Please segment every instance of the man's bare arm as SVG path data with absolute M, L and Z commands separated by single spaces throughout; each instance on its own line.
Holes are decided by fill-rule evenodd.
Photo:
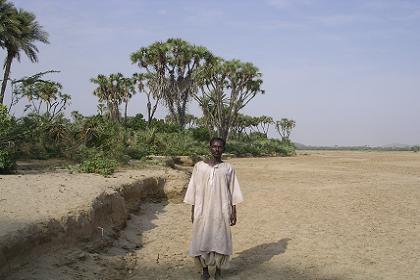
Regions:
M 192 205 L 191 212 L 191 221 L 193 224 L 194 220 L 194 205 Z
M 233 205 L 232 207 L 232 211 L 230 225 L 233 226 L 236 224 L 237 220 L 237 218 L 236 205 Z

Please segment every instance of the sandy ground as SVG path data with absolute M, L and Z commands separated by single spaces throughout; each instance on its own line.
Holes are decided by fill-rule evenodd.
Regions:
M 246 201 L 238 207 L 238 224 L 232 228 L 234 239 L 234 252 L 230 269 L 225 272 L 225 279 L 289 279 L 304 280 L 327 279 L 335 280 L 354 279 L 420 279 L 420 154 L 409 152 L 328 152 L 307 151 L 290 158 L 233 159 L 229 161 L 236 167 Z M 161 203 L 142 204 L 139 213 L 132 215 L 127 227 L 111 247 L 98 252 L 92 251 L 89 247 L 71 248 L 50 248 L 40 252 L 8 279 L 199 279 L 199 272 L 190 258 L 186 256 L 191 230 L 189 219 L 190 208 L 187 204 Z
M 35 162 L 36 170 L 24 169 L 20 169 L 16 175 L 0 175 L 0 238 L 8 233 L 17 231 L 24 228 L 28 224 L 45 222 L 51 219 L 55 219 L 59 220 L 63 217 L 67 216 L 88 208 L 92 202 L 94 198 L 103 193 L 112 192 L 117 187 L 132 183 L 143 178 L 157 176 L 168 176 L 173 178 L 177 176 L 176 172 L 168 168 L 164 168 L 159 166 L 148 166 L 147 168 L 133 169 L 123 169 L 110 176 L 106 177 L 96 174 L 88 174 L 75 172 L 70 169 L 62 168 L 46 168 Z

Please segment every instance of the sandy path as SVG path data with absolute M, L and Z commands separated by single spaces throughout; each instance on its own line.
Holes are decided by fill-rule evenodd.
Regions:
M 415 280 L 420 278 L 420 154 L 408 152 L 317 152 L 312 151 L 290 158 L 233 159 L 229 161 L 236 167 L 246 201 L 238 207 L 238 224 L 233 228 L 234 250 L 231 269 L 226 272 L 226 279 L 295 279 L 304 280 L 327 279 L 406 279 Z M 49 270 L 51 276 L 54 270 L 60 271 L 61 279 L 199 279 L 199 274 L 192 260 L 186 256 L 191 229 L 189 218 L 190 209 L 188 205 L 180 204 L 149 203 L 143 205 L 139 214 L 133 215 L 129 224 L 113 247 L 103 253 L 87 253 L 71 264 L 62 263 Z M 10 279 L 22 279 L 23 271 L 42 276 L 42 269 L 33 268 L 49 262 L 40 258 L 38 264 L 29 265 Z M 57 272 L 54 276 L 34 279 L 56 279 Z

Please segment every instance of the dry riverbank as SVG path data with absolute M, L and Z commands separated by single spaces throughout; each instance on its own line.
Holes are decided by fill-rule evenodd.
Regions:
M 0 177 L 0 210 L 0 260 L 1 274 L 5 275 L 18 269 L 26 264 L 41 250 L 59 247 L 64 243 L 68 247 L 73 246 L 77 247 L 84 244 L 97 249 L 108 246 L 113 242 L 121 229 L 125 227 L 130 213 L 138 209 L 141 202 L 152 199 L 167 200 L 177 200 L 181 196 L 188 179 L 188 173 L 167 168 L 150 166 L 148 168 L 138 169 L 122 170 L 109 177 L 105 177 L 97 175 L 73 173 L 66 169 L 21 171 L 14 175 L 4 175 Z
M 420 154 L 409 152 L 346 152 L 306 151 L 295 157 L 279 158 L 233 159 L 229 161 L 236 167 L 246 201 L 238 207 L 238 224 L 233 228 L 234 244 L 234 253 L 230 270 L 226 271 L 226 279 L 280 279 L 307 280 L 324 279 L 335 280 L 358 279 L 413 280 L 420 279 L 420 158 Z M 31 259 L 6 279 L 199 279 L 199 274 L 193 262 L 186 254 L 191 232 L 189 217 L 190 209 L 187 205 L 163 202 L 153 203 L 140 204 L 140 212 L 131 214 L 126 228 L 119 232 L 110 246 L 98 250 L 89 244 L 72 248 L 50 247 L 37 254 L 37 259 Z

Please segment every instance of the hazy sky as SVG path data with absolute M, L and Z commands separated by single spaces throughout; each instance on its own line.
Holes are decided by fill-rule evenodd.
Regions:
M 77 110 L 85 114 L 95 114 L 97 98 L 91 95 L 94 87 L 88 80 L 96 75 L 120 72 L 130 75 L 138 70 L 137 66 L 131 64 L 129 56 L 134 51 L 155 41 L 176 37 L 182 38 L 194 44 L 205 46 L 215 54 L 228 59 L 235 58 L 253 63 L 263 72 L 265 95 L 256 97 L 243 112 L 253 115 L 269 115 L 276 119 L 284 117 L 295 119 L 297 125 L 292 134 L 292 141 L 315 145 L 380 145 L 394 143 L 419 144 L 420 137 L 420 1 L 369 0 L 351 1 L 330 0 L 206 1 L 81 0 L 75 1 L 53 0 L 15 0 L 15 5 L 35 13 L 39 22 L 49 34 L 50 45 L 40 45 L 39 63 L 33 64 L 26 59 L 12 65 L 12 77 L 17 78 L 50 69 L 62 71 L 50 77 L 63 83 L 64 92 L 72 95 L 72 103 L 68 111 Z M 129 105 L 129 113 L 145 112 L 145 102 L 141 96 L 136 96 Z M 196 105 L 191 105 L 190 112 L 196 114 L 200 112 Z M 163 117 L 166 113 L 162 107 L 158 115 Z M 1 50 L 1 59 L 6 56 Z M 273 128 L 270 135 L 276 135 Z

